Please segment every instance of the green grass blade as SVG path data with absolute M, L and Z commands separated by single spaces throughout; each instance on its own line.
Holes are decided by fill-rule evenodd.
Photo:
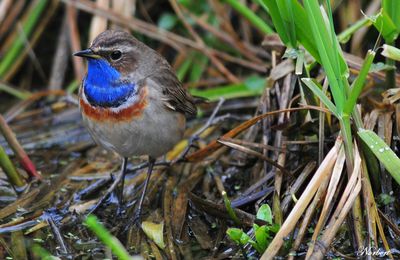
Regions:
M 133 258 L 128 253 L 121 243 L 116 237 L 112 236 L 106 228 L 101 224 L 99 222 L 96 216 L 92 215 L 89 215 L 86 220 L 85 223 L 97 236 L 104 244 L 108 246 L 117 257 L 122 260 L 132 260 Z
M 72 93 L 76 91 L 79 87 L 81 84 L 81 82 L 76 81 L 78 80 L 73 80 L 72 82 L 67 85 L 66 89 L 67 93 L 71 94 Z
M 358 134 L 363 141 L 367 144 L 369 148 L 375 155 L 378 159 L 385 167 L 400 186 L 400 160 L 388 145 L 375 133 L 373 131 L 361 129 Z
M 259 0 L 260 5 L 268 12 L 271 17 L 273 23 L 276 30 L 282 41 L 285 45 L 290 45 L 289 35 L 287 33 L 287 29 L 285 25 L 284 21 L 280 13 L 280 11 L 277 4 L 277 1 L 273 0 Z
M 386 11 L 393 22 L 397 28 L 397 31 L 400 32 L 400 14 L 399 16 L 400 8 L 400 1 L 398 0 L 383 0 L 382 2 L 382 6 L 385 11 Z
M 228 197 L 226 191 L 222 191 L 222 195 L 227 212 L 230 217 L 237 225 L 241 225 L 241 221 L 240 220 L 237 216 L 233 208 L 232 207 L 231 202 Z
M 328 9 L 327 16 L 328 14 L 329 21 L 327 21 L 327 29 L 330 36 L 330 40 L 332 43 L 333 49 L 336 53 L 338 55 L 333 55 L 334 59 L 332 62 L 334 67 L 338 67 L 340 66 L 339 61 L 340 58 L 339 51 L 340 53 L 339 48 L 334 28 L 333 21 L 333 17 L 330 2 L 329 0 L 326 0 L 326 4 Z M 322 8 L 320 8 L 322 14 L 324 14 L 324 9 Z
M 14 62 L 16 58 L 24 47 L 25 45 L 25 41 L 26 37 L 30 35 L 35 27 L 35 26 L 43 11 L 44 11 L 47 4 L 48 0 L 39 0 L 41 1 L 36 1 L 36 5 L 32 8 L 27 20 L 23 23 L 22 27 L 22 31 L 17 37 L 14 43 L 11 47 L 5 54 L 4 58 L 0 61 L 0 78 L 4 76 Z
M 368 17 L 375 27 L 381 34 L 387 43 L 391 43 L 392 42 L 398 37 L 398 33 L 399 33 L 396 26 L 390 17 L 383 8 L 381 11 L 376 15 Z
M 204 72 L 209 61 L 209 58 L 205 55 L 201 53 L 196 53 L 193 60 L 192 67 L 190 72 L 189 81 L 192 82 L 197 82 L 200 80 L 203 73 Z
M 345 93 L 344 88 L 342 82 L 342 77 L 340 67 L 336 64 L 331 63 L 338 59 L 337 58 L 338 53 L 333 44 L 330 40 L 331 36 L 328 31 L 325 23 L 320 9 L 317 0 L 310 0 L 304 2 L 305 9 L 311 26 L 311 30 L 315 41 L 317 45 L 318 51 L 321 58 L 321 62 L 327 75 L 330 84 L 330 88 L 337 108 L 337 113 L 342 113 L 344 105 L 345 97 Z
M 295 25 L 294 18 L 293 8 L 291 0 L 282 0 L 278 1 L 275 1 L 278 7 L 280 16 L 282 17 L 285 29 L 287 33 L 289 40 L 289 47 L 296 48 L 297 46 L 297 41 Z
M 4 83 L 0 82 L 0 91 L 3 91 L 11 95 L 23 100 L 28 98 L 31 94 L 29 91 L 19 90 L 15 88 Z
M 357 31 L 363 27 L 369 26 L 372 24 L 370 20 L 369 19 L 364 17 L 364 18 L 359 20 L 346 29 L 337 36 L 339 42 L 343 44 L 348 42 L 353 34 Z
M 189 90 L 192 95 L 205 98 L 212 102 L 219 100 L 221 96 L 225 99 L 229 99 L 245 97 L 250 97 L 257 96 L 261 95 L 264 90 L 265 86 L 265 79 L 257 76 L 253 76 L 246 79 L 243 83 L 237 84 L 233 84 L 225 86 L 215 87 L 203 90 L 194 88 L 190 88 Z
M 32 248 L 32 252 L 36 254 L 38 258 L 39 256 L 41 260 L 58 260 L 61 258 L 52 255 L 45 249 L 39 245 L 37 244 L 33 244 Z
M 349 77 L 349 72 L 348 67 L 343 54 L 338 40 L 335 31 L 334 27 L 333 14 L 329 0 L 326 0 L 327 5 L 328 9 L 329 22 L 327 22 L 329 26 L 328 31 L 330 32 L 332 44 L 334 48 L 333 50 L 335 53 L 334 58 L 335 56 L 335 62 L 334 67 L 338 66 L 340 69 L 340 76 L 342 81 L 347 81 L 348 75 Z M 325 12 L 323 8 L 320 12 Z M 344 88 L 345 84 L 340 85 Z
M 351 114 L 355 105 L 357 101 L 357 99 L 361 92 L 365 83 L 368 73 L 370 69 L 376 53 L 375 52 L 370 50 L 367 54 L 362 66 L 360 72 L 358 76 L 355 80 L 349 96 L 346 102 L 344 110 L 344 113 L 349 114 Z
M 186 76 L 189 71 L 190 67 L 192 64 L 194 56 L 193 51 L 186 56 L 186 57 L 184 62 L 177 68 L 176 73 L 177 76 L 180 81 L 182 81 L 184 80 Z
M 321 63 L 321 61 L 314 38 L 310 32 L 310 27 L 306 12 L 301 4 L 296 0 L 287 0 L 287 5 L 291 7 L 292 11 L 291 14 L 295 29 L 295 34 L 298 42 L 300 42 L 304 47 L 317 61 Z M 272 0 L 258 0 L 258 1 L 270 15 L 272 19 L 274 26 L 282 41 L 285 45 L 289 46 L 291 45 L 290 39 L 288 33 L 290 29 L 288 29 L 281 15 L 277 2 L 280 3 L 280 1 Z M 290 47 L 294 47 L 297 46 L 297 42 L 295 45 Z
M 318 85 L 310 78 L 302 78 L 302 82 L 309 88 L 313 91 L 314 94 L 318 96 L 323 104 L 337 117 L 338 117 L 337 109 L 330 99 L 326 96 Z
M 291 0 L 292 2 L 293 11 L 295 24 L 297 35 L 298 40 L 304 47 L 314 58 L 316 60 L 320 63 L 321 63 L 321 59 L 319 53 L 318 54 L 318 49 L 313 36 L 310 32 L 310 26 L 305 9 L 303 7 L 297 0 Z
M 16 189 L 21 188 L 25 186 L 25 182 L 17 171 L 14 165 L 7 154 L 6 153 L 3 147 L 0 144 L 0 166 L 3 170 L 10 182 Z
M 228 4 L 243 16 L 252 24 L 258 29 L 262 32 L 268 35 L 268 34 L 272 34 L 274 32 L 272 28 L 267 24 L 250 9 L 246 6 L 240 3 L 239 1 L 235 0 L 225 0 Z

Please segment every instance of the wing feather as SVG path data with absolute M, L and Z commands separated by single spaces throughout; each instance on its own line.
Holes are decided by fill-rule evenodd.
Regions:
M 195 116 L 197 112 L 197 109 L 195 105 L 195 101 L 191 94 L 183 87 L 181 82 L 178 79 L 172 69 L 168 66 L 160 69 L 146 78 L 151 80 L 159 86 L 162 92 L 163 96 L 163 100 L 168 108 L 182 113 L 188 116 Z

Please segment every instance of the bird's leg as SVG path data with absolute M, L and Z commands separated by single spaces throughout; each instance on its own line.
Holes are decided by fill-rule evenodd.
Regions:
M 118 212 L 120 212 L 122 207 L 123 197 L 123 190 L 124 182 L 126 171 L 127 166 L 128 158 L 124 157 L 122 161 L 122 163 L 120 172 L 113 182 L 111 186 L 109 187 L 105 193 L 99 200 L 93 208 L 89 211 L 88 215 L 94 213 L 99 207 L 110 195 L 114 195 L 115 194 L 115 190 L 118 188 L 118 184 L 121 184 L 121 191 L 117 193 L 118 205 L 119 203 L 118 209 L 119 207 Z
M 121 207 L 123 203 L 123 195 L 124 187 L 124 183 L 126 172 L 127 165 L 128 161 L 128 158 L 127 157 L 123 157 L 120 173 L 119 175 L 120 179 L 120 185 L 118 195 L 118 200 Z
M 149 155 L 149 160 L 148 167 L 147 176 L 145 181 L 143 190 L 140 198 L 138 207 L 135 212 L 134 221 L 135 223 L 139 225 L 140 224 L 142 207 L 150 179 L 152 171 L 154 165 L 156 160 L 150 156 Z

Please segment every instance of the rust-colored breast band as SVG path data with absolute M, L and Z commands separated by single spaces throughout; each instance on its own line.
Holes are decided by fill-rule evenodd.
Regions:
M 145 86 L 141 88 L 139 95 L 139 100 L 128 107 L 118 111 L 114 111 L 109 108 L 95 107 L 87 103 L 81 98 L 80 103 L 81 108 L 84 115 L 92 120 L 103 122 L 117 122 L 128 121 L 141 116 L 143 111 L 146 107 L 148 103 L 147 102 L 147 89 Z

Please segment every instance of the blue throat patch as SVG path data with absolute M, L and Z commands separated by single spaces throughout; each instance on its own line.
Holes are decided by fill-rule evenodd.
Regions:
M 83 83 L 83 89 L 89 103 L 94 106 L 105 107 L 117 107 L 121 105 L 130 97 L 136 94 L 137 90 L 135 83 L 129 83 L 120 81 L 120 73 L 105 60 L 100 58 L 96 59 L 88 58 L 88 71 Z

